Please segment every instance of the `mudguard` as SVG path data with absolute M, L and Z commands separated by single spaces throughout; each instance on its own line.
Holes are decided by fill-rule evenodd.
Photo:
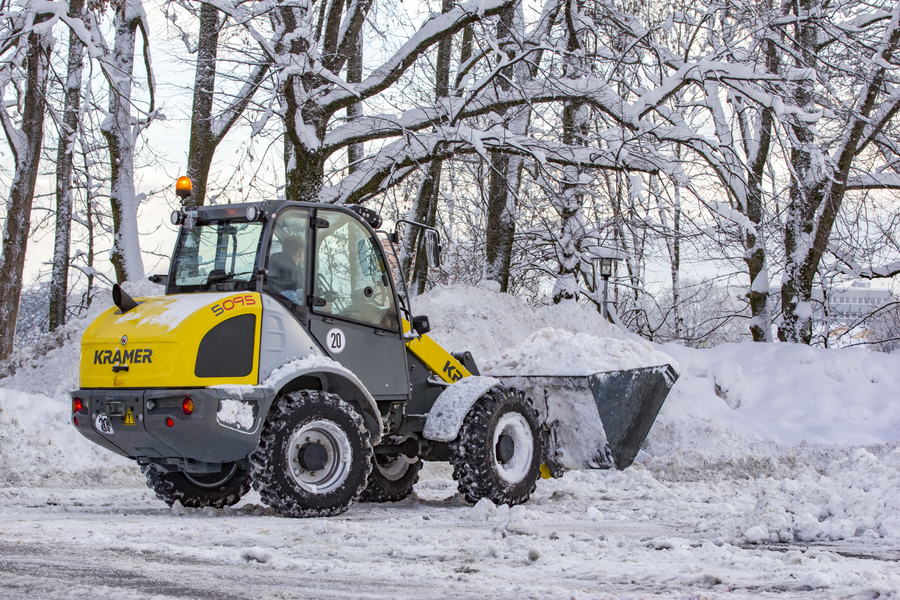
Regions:
M 501 384 L 500 380 L 492 377 L 478 376 L 468 376 L 447 387 L 438 397 L 429 414 L 423 432 L 423 437 L 432 441 L 449 442 L 456 438 L 467 413 L 478 399 L 493 387 Z
M 370 441 L 373 446 L 379 443 L 382 433 L 382 422 L 376 401 L 354 373 L 339 363 L 325 356 L 311 356 L 291 361 L 274 370 L 261 385 L 276 390 L 276 396 L 292 382 L 304 376 L 314 377 L 323 383 L 323 390 L 338 394 L 343 400 L 357 402 L 370 434 Z

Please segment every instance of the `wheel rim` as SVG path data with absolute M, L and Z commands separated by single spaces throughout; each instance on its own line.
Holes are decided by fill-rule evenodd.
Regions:
M 350 441 L 343 429 L 331 420 L 316 420 L 306 424 L 294 431 L 287 444 L 286 455 L 290 475 L 301 488 L 313 494 L 326 494 L 333 491 L 342 485 L 349 475 L 352 465 L 352 450 Z M 310 463 L 300 454 L 309 450 L 311 445 L 319 446 L 326 452 L 321 461 L 314 461 L 315 470 L 304 469 L 301 465 Z
M 491 449 L 494 464 L 499 475 L 508 482 L 514 484 L 523 480 L 529 472 L 533 458 L 534 440 L 532 430 L 524 416 L 514 411 L 501 416 L 494 431 Z M 507 461 L 501 461 L 500 455 L 510 451 L 509 446 L 510 442 L 512 446 L 511 455 Z M 503 452 L 499 452 L 502 438 Z
M 375 466 L 380 474 L 387 480 L 394 481 L 401 479 L 408 471 L 412 462 L 402 455 L 393 456 L 389 455 L 377 455 L 375 462 Z
M 225 468 L 220 472 L 201 475 L 193 475 L 184 471 L 185 478 L 197 486 L 203 488 L 213 488 L 218 487 L 230 480 L 238 468 L 236 463 L 231 463 L 229 468 Z

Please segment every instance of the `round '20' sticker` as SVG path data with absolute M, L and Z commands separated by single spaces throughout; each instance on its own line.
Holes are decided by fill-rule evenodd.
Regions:
M 339 354 L 345 349 L 347 341 L 345 334 L 340 328 L 331 328 L 326 335 L 326 344 L 328 351 L 332 354 Z

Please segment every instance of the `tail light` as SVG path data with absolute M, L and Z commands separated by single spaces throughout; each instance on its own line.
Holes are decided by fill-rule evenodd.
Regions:
M 182 405 L 182 409 L 185 415 L 191 415 L 194 409 L 194 404 L 191 398 L 184 398 Z
M 84 407 L 83 402 L 82 400 L 78 398 L 74 398 L 72 401 L 72 409 L 73 413 L 77 413 L 81 411 Z

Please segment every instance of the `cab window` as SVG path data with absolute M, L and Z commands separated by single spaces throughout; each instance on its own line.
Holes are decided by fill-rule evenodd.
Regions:
M 173 258 L 174 287 L 176 292 L 205 291 L 213 289 L 222 291 L 251 289 L 263 225 L 259 222 L 219 221 L 198 224 L 193 231 L 182 230 Z
M 306 260 L 310 213 L 307 209 L 290 208 L 280 212 L 273 227 L 266 263 L 266 272 L 264 283 L 268 290 L 283 297 L 298 305 L 304 305 L 307 265 Z
M 318 312 L 361 322 L 393 331 L 399 331 L 399 322 L 393 292 L 384 259 L 376 241 L 354 217 L 339 212 L 319 211 L 317 216 L 329 222 L 328 227 L 317 229 L 315 276 L 315 295 L 319 303 L 325 302 L 324 306 L 313 307 Z

